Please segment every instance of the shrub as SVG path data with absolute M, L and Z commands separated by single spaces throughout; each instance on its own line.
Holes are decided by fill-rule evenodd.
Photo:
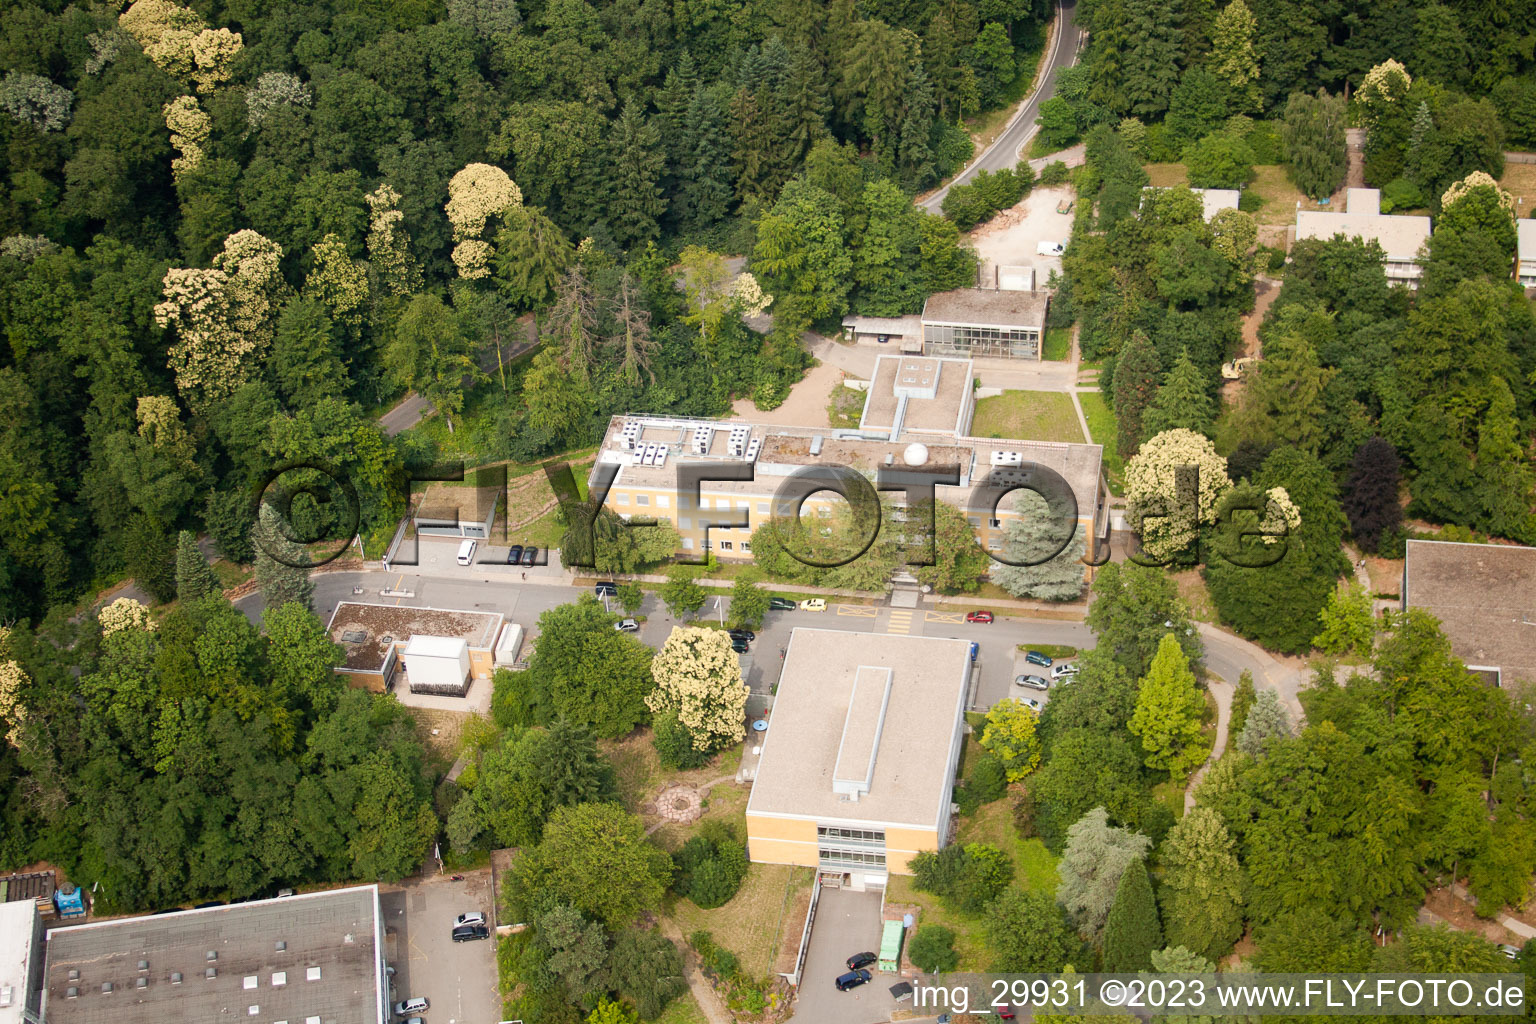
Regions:
M 1064 162 L 1058 159 L 1046 165 L 1041 171 L 1038 178 L 1038 184 L 1042 186 L 1053 186 L 1067 182 L 1069 170 Z
M 915 888 L 938 895 L 942 899 L 969 913 L 978 913 L 1008 885 L 1012 878 L 1014 867 L 1007 855 L 990 844 L 972 843 L 964 846 L 952 845 L 936 853 L 922 852 L 911 860 Z
M 1007 783 L 1004 766 L 1001 760 L 990 754 L 984 754 L 979 758 L 968 782 L 968 787 L 976 793 L 981 804 L 989 803 L 1001 798 L 1006 791 Z
M 693 745 L 692 735 L 673 713 L 657 717 L 653 724 L 653 742 L 659 761 L 663 768 L 673 771 L 697 768 L 706 763 L 712 755 L 708 752 L 696 750 Z
M 747 860 L 744 847 L 724 823 L 709 823 L 698 835 L 691 837 L 673 857 L 675 890 L 686 896 L 702 909 L 713 909 L 730 901 L 739 890 L 747 870 Z
M 1390 213 L 1395 211 L 1423 207 L 1428 205 L 1426 198 L 1417 185 L 1405 178 L 1398 177 L 1387 183 L 1382 189 L 1380 203 L 1382 213 Z
M 1239 194 L 1238 209 L 1243 212 L 1254 213 L 1263 208 L 1264 202 L 1263 197 L 1251 189 L 1242 189 Z
M 908 947 L 908 956 L 919 969 L 927 973 L 941 973 L 954 970 L 958 963 L 958 953 L 953 949 L 954 931 L 938 925 L 924 925 L 918 929 Z

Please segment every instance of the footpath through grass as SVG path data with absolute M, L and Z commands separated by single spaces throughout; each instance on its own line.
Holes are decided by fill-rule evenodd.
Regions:
M 1069 395 L 1057 392 L 1023 391 L 1006 391 L 1000 395 L 980 399 L 976 403 L 972 427 L 973 436 L 1073 443 L 1083 443 L 1084 439 Z

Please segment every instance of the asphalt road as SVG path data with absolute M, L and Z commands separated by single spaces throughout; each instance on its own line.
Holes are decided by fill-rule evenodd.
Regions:
M 1057 71 L 1076 63 L 1083 35 L 1074 23 L 1075 0 L 1062 0 L 1058 7 L 1059 24 L 1039 87 L 1023 101 L 1002 133 L 952 181 L 917 204 L 930 212 L 938 213 L 944 198 L 953 185 L 970 183 L 980 170 L 995 171 L 1013 167 L 1019 162 L 1023 148 L 1034 135 L 1040 104 L 1055 95 Z
M 894 609 L 884 605 L 829 604 L 826 612 L 770 611 L 743 661 L 744 678 L 754 692 L 771 694 L 792 629 L 802 627 L 968 639 L 980 645 L 971 706 L 984 709 L 1006 696 L 1029 696 L 1044 700 L 1049 696 L 1015 687 L 1012 679 L 1026 671 L 1019 645 L 1060 644 L 1083 648 L 1092 644 L 1093 636 L 1084 622 L 1002 617 L 992 624 L 965 623 L 965 608 Z M 523 582 L 509 574 L 505 583 L 472 568 L 440 563 L 423 575 L 377 570 L 323 573 L 315 576 L 314 608 L 322 621 L 327 621 L 338 602 L 347 600 L 441 608 L 496 611 L 528 628 L 536 627 L 539 614 L 591 590 L 565 585 L 562 577 L 548 570 Z M 1250 643 L 1213 628 L 1202 626 L 1208 670 L 1233 684 L 1244 669 L 1251 671 L 1259 688 L 1274 688 L 1299 713 L 1295 695 L 1303 676 Z M 677 622 L 653 592 L 648 592 L 639 614 L 645 618 L 639 639 L 659 648 Z M 710 597 L 694 619 L 719 621 L 729 615 L 729 597 Z M 236 603 L 258 625 L 263 604 L 258 592 Z M 399 586 L 414 593 L 411 598 L 383 598 L 378 591 Z

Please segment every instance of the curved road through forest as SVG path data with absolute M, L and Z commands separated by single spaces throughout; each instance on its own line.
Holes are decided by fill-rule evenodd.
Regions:
M 1075 64 L 1081 48 L 1082 33 L 1074 23 L 1075 0 L 1063 0 L 1058 6 L 1058 24 L 1052 36 L 1052 48 L 1046 59 L 1046 67 L 1038 88 L 1024 100 L 1000 135 L 954 179 L 917 203 L 925 210 L 938 214 L 943 200 L 952 186 L 970 182 L 980 170 L 995 171 L 1013 167 L 1020 161 L 1020 151 L 1034 135 L 1040 104 L 1055 95 L 1057 74 L 1060 69 Z

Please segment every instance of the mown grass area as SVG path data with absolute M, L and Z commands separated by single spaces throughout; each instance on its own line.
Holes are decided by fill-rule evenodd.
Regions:
M 1283 165 L 1261 165 L 1255 167 L 1255 176 L 1248 189 L 1263 199 L 1263 204 L 1253 215 L 1260 225 L 1289 225 L 1294 224 L 1298 201 L 1302 210 L 1329 210 L 1335 207 L 1318 205 L 1307 198 L 1290 180 Z
M 1042 355 L 1043 359 L 1053 361 L 1064 361 L 1069 358 L 1071 346 L 1071 328 L 1048 328 L 1045 333 Z
M 1077 397 L 1086 418 L 1093 443 L 1103 446 L 1103 465 L 1110 493 L 1117 496 L 1123 493 L 1123 482 L 1124 466 L 1118 452 L 1117 441 L 1117 422 L 1101 393 L 1094 391 L 1078 391 Z
M 1055 660 L 1074 658 L 1078 652 L 1078 648 L 1068 645 L 1027 643 L 1017 645 L 1017 649 L 1021 651 L 1035 650 Z
M 621 739 L 600 741 L 599 748 L 613 763 L 617 777 L 620 801 L 630 812 L 637 812 L 642 802 L 657 791 L 664 782 L 677 781 L 698 785 L 720 777 L 734 775 L 740 764 L 741 748 L 734 745 L 721 752 L 700 768 L 670 773 L 661 766 L 654 747 L 649 727 L 640 729 Z M 711 796 L 724 796 L 713 792 Z
M 1153 799 L 1164 804 L 1177 820 L 1183 818 L 1185 806 L 1185 787 L 1170 781 L 1165 781 L 1153 787 L 1152 792 Z
M 1185 165 L 1179 161 L 1172 163 L 1151 163 L 1142 165 L 1149 176 L 1149 186 L 1162 188 L 1171 187 L 1187 183 L 1187 173 Z
M 1026 889 L 1054 891 L 1059 881 L 1056 869 L 1057 859 L 1038 838 L 1023 839 L 1014 825 L 1011 800 L 1006 797 L 980 807 L 975 814 L 961 821 L 956 841 L 962 843 L 978 842 L 991 844 L 1007 853 L 1015 864 L 1015 883 Z
M 839 385 L 833 387 L 827 406 L 827 414 L 830 425 L 835 428 L 857 428 L 860 422 L 867 393 Z
M 747 876 L 735 897 L 723 906 L 712 910 L 703 910 L 689 900 L 674 897 L 666 914 L 672 918 L 684 936 L 701 929 L 710 931 L 715 942 L 738 956 L 743 971 L 754 979 L 769 977 L 773 971 L 779 942 L 786 928 L 797 936 L 804 921 L 788 922 L 784 920 L 787 910 L 794 905 L 794 893 L 812 887 L 814 872 L 810 867 L 753 863 L 749 867 Z
M 976 404 L 972 427 L 973 436 L 1075 443 L 1083 443 L 1082 433 L 1069 395 L 1057 392 L 1021 391 L 1007 391 L 1000 395 L 980 399 Z

